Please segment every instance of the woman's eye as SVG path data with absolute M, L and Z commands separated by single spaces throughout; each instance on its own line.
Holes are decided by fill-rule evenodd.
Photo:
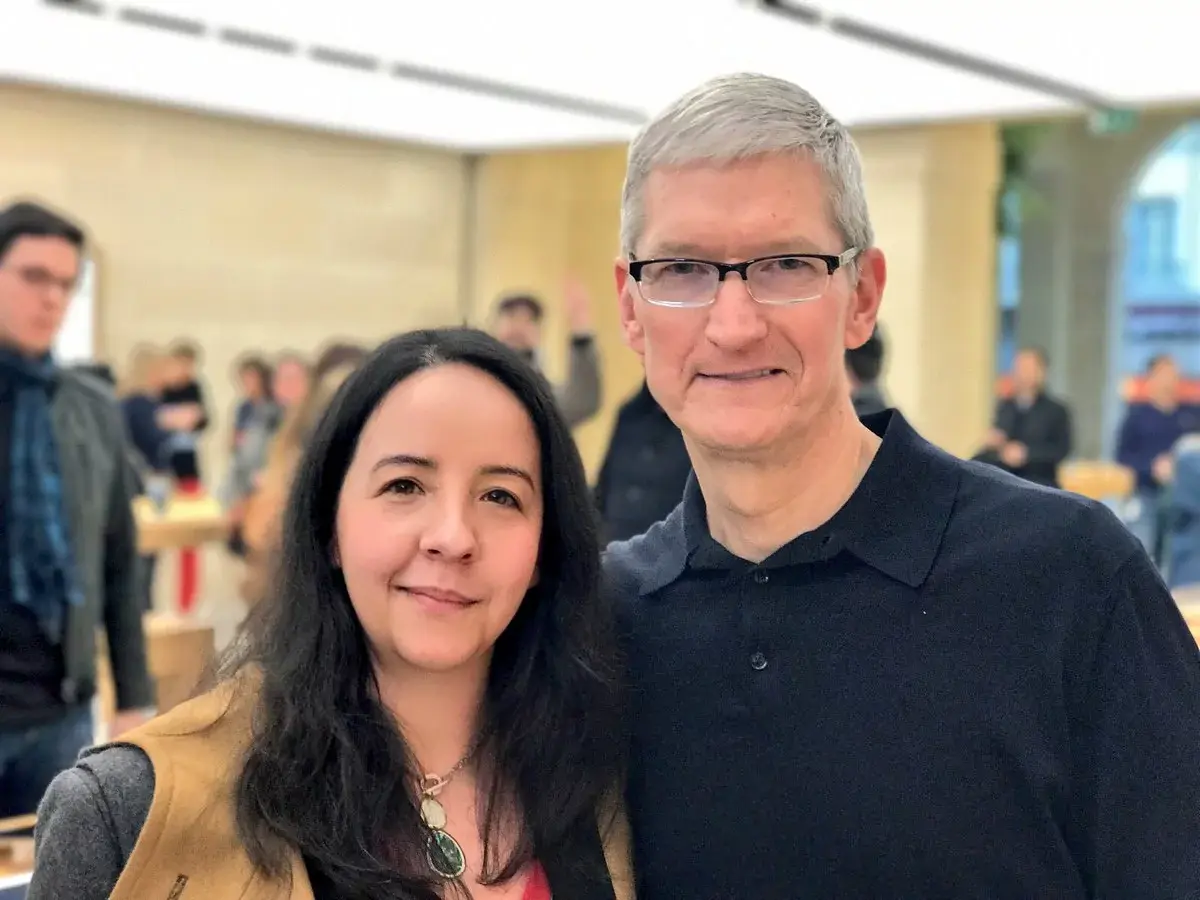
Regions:
M 420 488 L 415 480 L 408 478 L 402 478 L 391 481 L 385 486 L 382 493 L 401 495 L 410 495 L 416 493 Z
M 506 490 L 497 489 L 488 492 L 484 495 L 484 499 L 494 503 L 509 506 L 516 509 L 521 509 L 520 503 L 514 495 Z

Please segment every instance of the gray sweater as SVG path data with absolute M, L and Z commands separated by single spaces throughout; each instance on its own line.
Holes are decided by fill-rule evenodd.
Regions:
M 566 381 L 552 386 L 561 411 L 569 426 L 574 427 L 592 418 L 601 406 L 601 384 L 600 363 L 594 338 L 589 335 L 574 335 L 571 340 L 569 351 L 568 372 Z
M 128 860 L 149 813 L 155 785 L 154 771 L 148 757 L 138 748 L 117 745 L 86 753 L 74 767 L 59 774 L 48 789 L 38 809 L 34 873 L 26 900 L 108 900 Z

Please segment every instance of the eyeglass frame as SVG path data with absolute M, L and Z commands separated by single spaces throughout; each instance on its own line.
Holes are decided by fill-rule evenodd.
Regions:
M 637 286 L 639 295 L 646 302 L 659 307 L 691 309 L 704 308 L 714 304 L 721 286 L 728 274 L 736 272 L 741 278 L 750 297 L 757 303 L 767 306 L 785 306 L 812 301 L 823 295 L 835 273 L 850 264 L 862 252 L 861 248 L 851 247 L 838 254 L 800 253 L 775 254 L 753 258 L 737 263 L 725 263 L 697 258 L 679 257 L 665 257 L 640 260 L 630 257 L 628 265 L 629 274 Z M 827 279 L 824 289 L 810 297 L 775 301 L 761 300 L 755 297 L 749 283 L 748 268 L 757 263 L 778 259 L 803 259 L 818 260 L 824 263 L 827 269 Z M 716 268 L 718 275 L 718 284 L 711 297 L 705 302 L 698 303 L 679 301 L 652 300 L 642 292 L 641 275 L 644 267 L 654 263 L 689 263 L 706 265 Z
M 68 279 L 62 279 L 44 267 L 36 265 L 19 266 L 9 265 L 0 265 L 0 270 L 12 273 L 32 290 L 42 292 L 56 287 L 60 289 L 65 297 L 71 297 L 78 287 L 78 276 Z

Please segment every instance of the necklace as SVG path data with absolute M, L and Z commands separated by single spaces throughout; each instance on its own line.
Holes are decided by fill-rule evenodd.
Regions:
M 447 784 L 461 771 L 474 755 L 475 749 L 473 746 L 445 775 L 425 774 L 421 780 L 421 817 L 428 831 L 426 851 L 427 860 L 434 873 L 446 880 L 452 880 L 461 876 L 466 868 L 465 854 L 456 839 L 445 830 L 447 823 L 447 813 L 437 797 Z

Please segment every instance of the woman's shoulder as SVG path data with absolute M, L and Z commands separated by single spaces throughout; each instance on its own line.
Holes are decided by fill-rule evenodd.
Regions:
M 137 747 L 114 745 L 87 753 L 75 766 L 59 774 L 50 785 L 39 807 L 35 838 L 35 871 L 28 895 L 29 900 L 67 897 L 100 900 L 109 896 L 133 850 L 149 812 L 154 793 L 155 777 L 150 759 Z

